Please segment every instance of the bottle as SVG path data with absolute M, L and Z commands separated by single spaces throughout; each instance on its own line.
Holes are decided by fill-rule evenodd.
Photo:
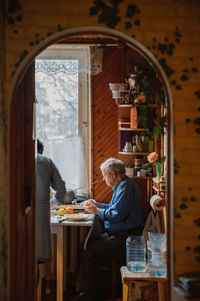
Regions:
M 148 269 L 150 276 L 157 277 L 166 277 L 166 234 L 148 232 L 148 234 L 149 240 L 147 241 L 148 251 L 148 256 L 149 260 Z
M 138 272 L 142 272 L 146 271 L 146 244 L 145 240 L 143 236 L 129 236 L 126 241 L 126 262 L 127 268 L 131 271 Z
M 131 128 L 136 128 L 138 127 L 137 118 L 137 111 L 136 107 L 132 107 L 130 111 L 130 122 Z
M 164 261 L 164 252 L 163 252 L 160 250 L 151 250 L 151 251 L 148 268 L 149 274 L 150 276 L 157 277 L 166 277 L 166 263 Z

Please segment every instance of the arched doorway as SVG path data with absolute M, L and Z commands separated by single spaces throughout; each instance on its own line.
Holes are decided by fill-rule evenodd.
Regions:
M 127 45 L 140 57 L 150 62 L 161 80 L 166 95 L 167 109 L 166 152 L 167 156 L 166 169 L 167 192 L 168 240 L 168 272 L 169 283 L 171 283 L 172 267 L 170 260 L 171 256 L 172 240 L 171 234 L 172 222 L 170 215 L 172 211 L 173 193 L 173 143 L 172 130 L 173 126 L 172 121 L 172 100 L 169 86 L 165 74 L 155 58 L 148 50 L 132 38 L 126 35 L 113 30 L 94 27 L 92 28 L 88 27 L 86 28 L 77 28 L 52 35 L 36 47 L 24 60 L 16 73 L 12 83 L 12 90 L 10 136 L 10 154 L 12 170 L 11 171 L 11 186 L 10 206 L 16 213 L 16 218 L 11 220 L 10 241 L 11 250 L 10 255 L 10 266 L 11 300 L 14 300 L 16 295 L 23 300 L 34 300 L 36 284 L 35 257 L 35 234 L 34 230 L 35 226 L 35 208 L 34 204 L 35 194 L 35 160 L 34 141 L 32 137 L 33 116 L 33 107 L 35 99 L 34 82 L 34 60 L 37 55 L 48 46 L 58 43 L 72 42 L 78 38 L 82 41 L 91 39 L 103 43 L 104 40 L 120 43 Z

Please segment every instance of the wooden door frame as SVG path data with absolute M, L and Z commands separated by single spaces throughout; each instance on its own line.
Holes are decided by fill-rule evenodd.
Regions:
M 81 27 L 62 31 L 52 35 L 37 45 L 25 58 L 17 70 L 13 78 L 10 91 L 11 109 L 10 129 L 14 129 L 14 122 L 18 122 L 16 119 L 16 113 L 15 109 L 19 100 L 16 96 L 16 86 L 20 80 L 24 78 L 27 68 L 39 53 L 47 47 L 53 44 L 60 42 L 69 37 L 75 35 L 79 35 L 88 33 L 93 34 L 99 34 L 108 37 L 119 39 L 126 43 L 131 47 L 132 47 L 152 64 L 161 79 L 166 94 L 167 102 L 167 145 L 167 160 L 166 164 L 167 174 L 167 217 L 167 228 L 168 238 L 167 242 L 168 246 L 168 268 L 169 290 L 168 292 L 170 301 L 171 292 L 174 284 L 173 274 L 174 276 L 173 265 L 173 194 L 174 190 L 173 183 L 174 185 L 173 146 L 173 105 L 171 92 L 166 75 L 156 59 L 144 46 L 131 37 L 123 33 L 111 29 L 100 27 Z M 13 168 L 10 172 L 10 188 L 11 192 L 10 201 L 10 208 L 17 201 L 17 197 L 16 190 L 17 192 L 16 172 L 21 167 L 16 165 L 16 154 L 17 142 L 19 138 L 17 132 L 15 138 L 11 138 L 10 151 L 10 161 Z M 13 249 L 10 254 L 11 258 L 14 253 Z M 31 159 L 34 155 L 34 154 L 30 152 Z M 20 164 L 26 164 L 26 162 L 20 162 Z M 10 137 L 12 137 L 12 132 L 10 132 Z M 24 129 L 27 127 L 23 124 Z M 11 267 L 10 273 L 12 273 L 12 269 Z
M 28 300 L 32 301 L 35 300 L 36 284 L 35 240 L 35 162 L 34 143 L 32 135 L 33 115 L 33 106 L 35 98 L 34 93 L 35 86 L 34 77 L 34 64 L 29 66 L 22 81 L 17 83 L 13 96 L 14 96 L 11 109 L 10 140 L 10 147 L 12 151 L 10 151 L 10 205 L 10 256 L 9 260 L 10 264 L 10 278 L 9 276 L 10 293 L 9 300 L 13 301 L 17 299 L 25 301 Z

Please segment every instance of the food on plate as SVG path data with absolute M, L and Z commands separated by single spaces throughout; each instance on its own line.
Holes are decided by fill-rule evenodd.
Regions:
M 82 215 L 77 214 L 77 215 L 70 216 L 70 219 L 84 219 L 85 217 L 86 216 Z
M 57 213 L 59 216 L 63 216 L 65 213 L 65 209 L 64 208 L 60 208 L 57 212 Z
M 84 201 L 83 206 L 88 207 L 86 206 L 90 206 L 90 201 Z
M 66 207 L 65 212 L 67 214 L 73 214 L 73 208 L 71 207 Z

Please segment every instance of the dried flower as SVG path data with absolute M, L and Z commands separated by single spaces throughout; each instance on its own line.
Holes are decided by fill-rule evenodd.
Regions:
M 147 157 L 147 159 L 150 163 L 155 164 L 156 168 L 156 172 L 157 174 L 156 178 L 160 181 L 162 174 L 162 164 L 163 164 L 165 160 L 165 156 L 159 158 L 158 154 L 155 152 L 150 153 Z
M 165 156 L 159 158 L 158 154 L 155 152 L 151 152 L 153 153 L 150 153 L 147 157 L 148 162 L 153 163 L 160 163 L 160 164 L 164 163 L 165 160 Z

